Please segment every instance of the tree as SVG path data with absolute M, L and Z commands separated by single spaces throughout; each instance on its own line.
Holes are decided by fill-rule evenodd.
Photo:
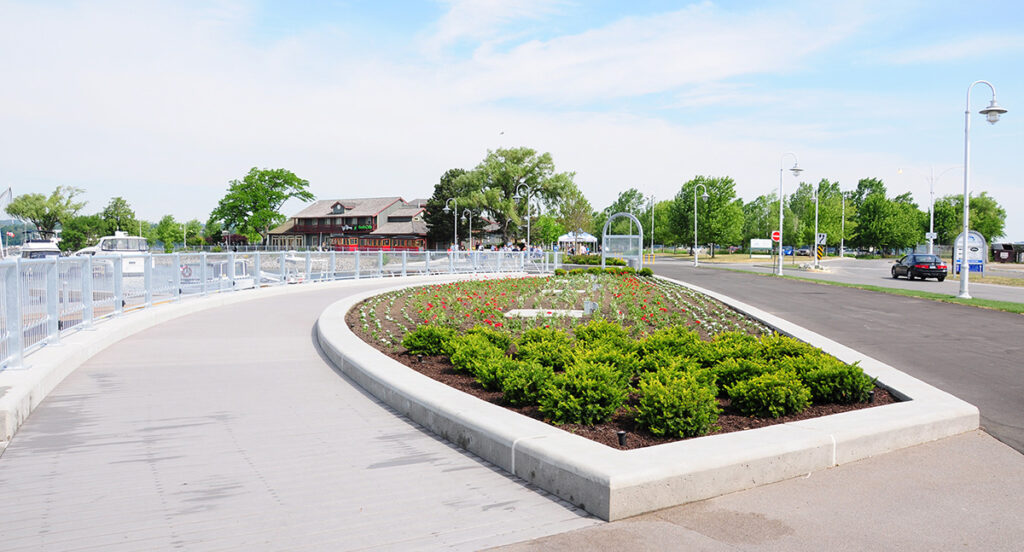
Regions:
M 674 245 L 680 243 L 680 238 L 673 228 L 670 221 L 673 200 L 664 200 L 654 205 L 654 227 L 653 231 L 655 243 L 666 245 Z M 642 223 L 650 224 L 650 210 L 641 219 Z M 648 227 L 645 225 L 645 236 Z
M 911 200 L 911 195 L 907 193 L 890 200 L 885 197 L 884 193 L 871 193 L 864 200 L 859 210 L 857 239 L 860 244 L 874 246 L 884 249 L 896 249 L 909 247 L 917 244 L 922 236 L 920 232 L 921 212 Z
M 697 236 L 700 243 L 723 244 L 739 244 L 742 238 L 743 222 L 742 200 L 735 200 L 735 183 L 729 176 L 717 178 L 698 176 L 683 185 L 675 197 L 672 210 L 672 228 L 689 244 L 693 243 L 694 194 L 697 189 L 697 198 Z M 708 199 L 703 200 L 704 189 L 707 191 Z M 697 186 L 704 185 L 703 190 Z
M 107 233 L 104 235 L 111 235 L 117 230 L 127 231 L 129 233 L 134 233 L 138 227 L 138 223 L 135 218 L 135 214 L 126 200 L 120 197 L 113 197 L 100 215 L 107 226 Z
M 226 227 L 234 229 L 239 233 L 249 236 L 251 241 L 261 240 L 265 243 L 271 229 L 286 220 L 286 216 L 279 212 L 280 207 L 289 199 L 296 198 L 306 202 L 314 200 L 314 195 L 308 191 L 309 182 L 284 169 L 258 169 L 254 166 L 242 180 L 231 180 L 228 191 L 211 214 L 211 218 L 223 223 Z
M 748 245 L 751 239 L 767 239 L 771 236 L 771 232 L 777 229 L 778 223 L 778 197 L 774 194 L 758 196 L 754 201 L 743 204 L 743 226 L 742 237 L 743 245 Z
M 969 205 L 969 221 L 970 229 L 977 231 L 983 235 L 988 243 L 1004 235 L 1006 212 L 986 191 L 977 196 L 972 196 Z M 938 235 L 938 243 L 952 244 L 962 231 L 962 216 L 963 208 L 962 195 L 947 195 L 935 201 L 935 230 Z
M 157 240 L 163 243 L 164 249 L 166 253 L 171 253 L 174 249 L 174 245 L 177 239 L 181 239 L 183 235 L 181 224 L 176 221 L 173 215 L 165 215 L 157 225 L 154 233 Z
M 200 246 L 205 245 L 205 239 L 203 235 L 204 232 L 203 225 L 198 219 L 193 219 L 185 223 L 184 232 L 184 237 L 186 240 L 186 246 Z
M 96 214 L 85 216 L 77 216 L 66 220 L 62 225 L 61 240 L 58 244 L 61 250 L 67 252 L 74 251 L 97 244 L 100 238 L 109 234 L 107 223 L 101 215 Z
M 545 244 L 551 244 L 557 241 L 559 237 L 566 233 L 565 228 L 550 214 L 539 215 L 531 228 L 533 241 Z
M 504 241 L 511 241 L 511 237 L 520 233 L 520 229 L 524 227 L 528 208 L 527 197 L 531 202 L 538 201 L 550 210 L 555 206 L 573 181 L 574 173 L 557 173 L 550 153 L 539 154 L 533 149 L 521 147 L 490 151 L 482 162 L 470 172 L 460 177 L 458 185 L 466 189 L 478 190 L 469 199 L 469 203 L 484 209 L 501 229 Z M 527 196 L 517 198 L 520 191 Z M 530 209 L 531 217 L 537 211 Z M 527 188 L 533 192 L 527 193 Z
M 204 227 L 203 236 L 207 244 L 217 244 L 221 242 L 223 238 L 223 228 L 220 222 L 214 219 L 209 219 Z
M 84 206 L 86 202 L 75 202 L 74 198 L 84 192 L 76 187 L 58 186 L 48 198 L 42 194 L 35 193 L 21 195 L 15 198 L 6 208 L 6 212 L 20 219 L 31 221 L 36 227 L 40 234 L 47 237 L 54 235 L 57 226 L 74 217 Z
M 434 192 L 425 207 L 424 219 L 427 225 L 427 240 L 436 247 L 444 249 L 443 244 L 451 244 L 454 236 L 456 223 L 459 228 L 459 235 L 465 237 L 468 230 L 468 219 L 466 224 L 461 223 L 461 214 L 464 209 L 471 208 L 469 198 L 477 190 L 472 187 L 472 183 L 464 180 L 458 180 L 468 172 L 460 168 L 453 168 L 444 173 L 434 188 Z M 481 230 L 484 226 L 483 222 L 479 217 L 478 207 L 474 211 L 473 227 Z M 447 202 L 449 209 L 458 208 L 459 213 L 443 212 Z M 456 200 L 448 203 L 449 198 Z
M 562 198 L 557 207 L 557 220 L 567 231 L 577 233 L 585 231 L 590 228 L 593 220 L 593 208 L 582 192 L 574 183 L 569 183 L 564 189 Z

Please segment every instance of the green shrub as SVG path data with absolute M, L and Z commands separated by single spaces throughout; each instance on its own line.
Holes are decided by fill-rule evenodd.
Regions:
M 605 421 L 619 408 L 624 404 L 627 397 L 627 390 L 621 383 L 620 375 L 613 367 L 601 364 L 578 363 L 568 367 L 564 373 L 554 377 L 551 384 L 540 397 L 540 412 L 556 424 L 574 423 L 588 425 L 593 425 Z
M 788 371 L 793 372 L 802 378 L 809 373 L 820 369 L 831 368 L 841 368 L 847 365 L 843 362 L 825 353 L 816 350 L 813 352 L 797 356 L 790 356 L 778 358 L 770 363 L 775 370 Z
M 813 402 L 817 404 L 850 404 L 860 402 L 866 402 L 875 385 L 875 380 L 866 375 L 859 366 L 846 365 L 841 367 L 831 366 L 809 372 L 802 377 L 803 382 L 810 390 Z
M 774 367 L 760 360 L 740 358 L 730 358 L 722 360 L 713 369 L 716 374 L 718 383 L 724 388 L 729 388 L 740 382 L 748 380 L 770 372 L 774 371 Z
M 466 332 L 467 335 L 482 335 L 503 352 L 508 351 L 512 343 L 512 338 L 509 334 L 499 331 L 487 326 L 477 325 Z
M 575 328 L 574 335 L 577 346 L 594 347 L 606 343 L 633 349 L 633 342 L 627 330 L 617 323 L 595 317 L 588 323 Z
M 638 275 L 644 277 L 653 277 L 654 274 L 652 269 L 648 268 L 649 267 L 645 267 L 643 268 L 637 272 Z
M 536 362 L 549 367 L 557 371 L 562 371 L 575 361 L 573 349 L 569 342 L 553 341 L 531 341 L 518 346 L 516 358 L 521 361 L 529 361 Z
M 511 360 L 511 364 L 505 366 L 505 370 L 502 374 L 501 387 L 504 400 L 512 406 L 534 405 L 539 403 L 540 398 L 555 377 L 552 368 L 536 362 L 528 362 Z
M 626 266 L 619 269 L 619 274 L 626 274 L 633 275 L 637 274 L 637 273 L 636 269 L 630 266 Z
M 594 266 L 587 269 L 587 272 L 591 274 L 598 275 L 602 273 L 602 269 L 599 267 Z
M 793 338 L 780 335 L 776 333 L 768 336 L 761 337 L 761 356 L 767 360 L 775 360 L 786 357 L 794 357 L 819 352 L 816 348 Z
M 702 384 L 692 376 L 668 370 L 645 374 L 641 379 L 639 385 L 639 401 L 636 407 L 636 419 L 638 424 L 655 435 L 674 437 L 693 437 L 707 434 L 717 421 L 720 410 L 713 389 Z
M 616 267 L 608 267 L 604 268 L 604 273 L 612 275 L 616 275 L 620 274 L 620 268 Z
M 628 385 L 634 375 L 640 372 L 640 361 L 632 351 L 610 343 L 606 343 L 591 347 L 577 347 L 574 351 L 574 363 L 593 364 L 603 364 L 611 366 L 617 370 L 624 385 Z
M 728 394 L 734 406 L 746 415 L 751 416 L 779 418 L 788 414 L 800 412 L 810 406 L 811 392 L 794 373 L 784 371 L 767 373 L 749 380 L 742 381 L 727 389 Z
M 420 326 L 408 333 L 403 337 L 402 344 L 411 354 L 419 354 L 431 356 L 446 354 L 450 354 L 447 345 L 448 341 L 455 335 L 455 331 L 451 328 L 429 324 Z
M 695 350 L 700 347 L 702 342 L 698 334 L 682 326 L 668 326 L 657 330 L 639 342 L 638 348 L 641 358 L 659 352 L 676 357 L 687 357 L 692 355 Z
M 762 345 L 760 341 L 757 337 L 744 332 L 732 331 L 717 334 L 712 340 L 718 350 L 725 352 L 727 358 L 758 358 L 762 356 Z
M 675 356 L 666 351 L 656 350 L 658 351 L 650 351 L 640 359 L 640 370 L 644 372 L 654 372 L 664 368 L 669 368 L 684 372 L 702 368 L 694 358 Z
M 474 377 L 481 385 L 484 389 L 492 391 L 502 390 L 505 379 L 509 377 L 510 373 L 517 369 L 517 362 L 513 359 L 505 355 L 495 356 L 491 353 L 486 354 L 488 362 L 478 362 L 473 364 L 472 368 Z
M 571 345 L 570 337 L 564 332 L 555 328 L 534 327 L 527 330 L 518 338 L 516 342 L 517 346 L 522 346 L 530 343 L 541 342 L 551 342 L 559 344 Z
M 495 369 L 496 364 L 504 359 L 505 355 L 484 336 L 476 334 L 453 337 L 450 342 L 452 351 L 450 360 L 455 370 L 478 377 L 478 373 L 486 374 Z
M 580 268 L 574 268 L 569 270 L 569 274 L 572 275 L 579 275 L 584 274 L 584 269 Z
M 563 276 L 567 274 L 567 270 L 560 268 L 558 268 L 554 270 L 554 275 L 559 276 Z

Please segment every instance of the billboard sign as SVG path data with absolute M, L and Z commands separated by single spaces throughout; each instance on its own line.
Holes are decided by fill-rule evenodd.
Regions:
M 967 238 L 966 259 L 970 272 L 975 272 L 984 273 L 984 267 L 987 254 L 987 248 L 985 238 L 978 232 L 973 230 L 968 232 Z M 962 259 L 965 259 L 964 248 L 964 236 L 962 232 L 956 239 L 954 245 L 954 273 L 960 274 Z

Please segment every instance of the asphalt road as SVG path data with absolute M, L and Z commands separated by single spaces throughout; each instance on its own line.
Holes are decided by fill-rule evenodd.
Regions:
M 980 409 L 982 426 L 989 434 L 1024 454 L 1024 316 L 960 305 L 861 290 L 717 269 L 706 265 L 696 269 L 686 262 L 660 261 L 651 267 L 659 275 L 684 281 L 727 295 L 777 315 L 858 350 L 973 404 Z

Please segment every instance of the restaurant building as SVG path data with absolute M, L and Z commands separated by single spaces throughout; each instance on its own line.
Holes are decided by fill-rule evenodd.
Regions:
M 343 251 L 360 250 L 396 250 L 419 251 L 425 249 L 427 228 L 424 218 L 426 199 L 419 199 L 407 202 L 400 197 L 318 200 L 290 218 L 287 222 L 270 231 L 269 245 L 294 249 L 315 248 Z

